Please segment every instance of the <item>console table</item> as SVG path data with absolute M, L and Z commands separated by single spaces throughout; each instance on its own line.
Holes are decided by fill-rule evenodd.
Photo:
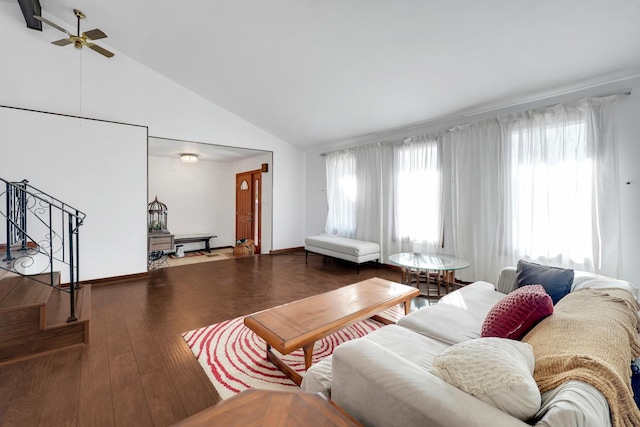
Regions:
M 210 245 L 210 239 L 218 237 L 217 235 L 211 234 L 193 234 L 191 235 L 183 235 L 175 237 L 175 244 L 179 244 L 200 242 L 204 242 L 205 246 L 205 250 L 207 250 L 207 252 L 211 252 Z

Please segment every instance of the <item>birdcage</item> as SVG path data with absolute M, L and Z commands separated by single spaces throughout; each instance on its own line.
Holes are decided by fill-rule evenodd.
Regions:
M 166 205 L 158 200 L 156 196 L 154 201 L 148 204 L 148 231 L 151 233 L 168 233 L 167 226 L 167 212 L 168 210 Z

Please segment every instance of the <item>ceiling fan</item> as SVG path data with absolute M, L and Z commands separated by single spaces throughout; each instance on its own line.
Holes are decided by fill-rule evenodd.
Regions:
M 70 37 L 52 42 L 52 44 L 59 46 L 65 46 L 71 44 L 73 44 L 76 49 L 81 49 L 85 46 L 108 58 L 114 57 L 114 53 L 107 50 L 92 42 L 94 40 L 102 39 L 108 37 L 105 33 L 99 29 L 95 29 L 80 33 L 80 20 L 86 18 L 86 15 L 78 9 L 72 9 L 77 18 L 77 35 L 74 35 L 65 29 L 50 21 L 38 15 L 34 15 L 34 18 L 51 26 L 62 32 L 66 33 Z

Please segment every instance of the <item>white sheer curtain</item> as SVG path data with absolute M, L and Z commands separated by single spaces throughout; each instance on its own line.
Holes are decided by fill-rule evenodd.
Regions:
M 505 169 L 504 192 L 508 198 L 505 204 L 505 215 L 510 221 L 505 223 L 503 249 L 513 259 L 523 258 L 558 266 L 598 272 L 615 277 L 618 271 L 619 221 L 616 216 L 618 203 L 617 164 L 608 121 L 609 106 L 614 98 L 587 99 L 572 103 L 499 118 L 504 142 Z
M 414 243 L 418 244 L 423 251 L 435 252 L 441 246 L 443 233 L 441 157 L 438 138 L 432 136 L 418 136 L 409 141 L 391 145 L 391 167 L 390 176 L 391 184 L 388 192 L 390 200 L 390 232 L 387 238 L 390 252 L 412 252 Z
M 328 204 L 328 211 L 325 231 L 330 234 L 351 238 L 355 236 L 356 230 L 356 202 L 357 190 L 356 167 L 356 158 L 352 151 L 341 151 L 326 154 L 326 171 L 327 187 L 326 191 Z
M 456 273 L 458 278 L 467 281 L 484 280 L 494 284 L 497 279 L 497 273 L 503 264 L 498 250 L 502 197 L 500 182 L 501 177 L 499 159 L 500 154 L 499 127 L 496 119 L 459 126 L 444 134 L 443 154 L 449 175 L 445 180 L 450 184 L 444 188 L 450 192 L 451 207 L 450 209 L 453 247 L 455 255 L 470 262 L 470 267 Z
M 500 269 L 506 265 L 514 265 L 520 257 L 547 264 L 597 272 L 615 277 L 618 273 L 619 235 L 617 167 L 615 148 L 611 135 L 609 111 L 615 96 L 598 99 L 590 99 L 501 117 L 456 128 L 445 135 L 445 159 L 451 171 L 450 183 L 454 246 L 457 255 L 470 261 L 472 266 L 459 274 L 463 279 L 495 281 Z
M 325 230 L 329 234 L 381 243 L 381 217 L 382 201 L 381 178 L 381 148 L 380 144 L 375 144 L 326 154 L 327 190 L 328 204 L 329 208 Z
M 442 188 L 440 144 L 436 137 L 420 136 L 407 143 L 379 143 L 326 154 L 327 192 L 329 209 L 325 231 L 330 234 L 380 243 L 384 261 L 392 253 L 412 250 L 413 241 L 422 244 L 424 251 L 435 251 L 442 242 Z

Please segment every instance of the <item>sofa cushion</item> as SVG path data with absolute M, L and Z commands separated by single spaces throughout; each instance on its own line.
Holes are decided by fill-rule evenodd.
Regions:
M 387 325 L 368 334 L 360 339 L 372 341 L 391 351 L 406 360 L 426 370 L 430 370 L 433 358 L 445 351 L 450 346 L 430 337 L 420 335 L 408 329 L 395 325 Z
M 480 337 L 482 323 L 490 309 L 506 295 L 495 291 L 494 286 L 486 282 L 475 282 L 445 296 L 435 305 L 425 307 L 401 318 L 397 323 L 398 325 L 449 344 L 453 344 Z
M 370 341 L 394 353 L 406 361 L 426 371 L 430 369 L 433 358 L 447 349 L 450 345 L 415 333 L 408 329 L 393 325 L 387 325 L 353 341 L 360 341 L 365 340 Z M 300 387 L 304 392 L 321 393 L 331 398 L 332 376 L 332 356 L 329 356 L 312 365 L 305 373 Z
M 514 339 L 519 340 L 540 321 L 553 313 L 553 303 L 551 297 L 546 293 L 544 288 L 540 285 L 527 285 L 517 289 L 498 302 L 489 312 L 483 322 L 481 332 L 481 337 L 494 337 Z
M 541 265 L 535 263 L 519 260 L 516 273 L 516 282 L 518 288 L 527 285 L 532 285 L 537 284 L 542 285 L 547 293 L 551 296 L 554 305 L 563 297 L 570 292 L 574 277 L 574 270 Z
M 480 338 L 454 345 L 434 358 L 430 372 L 438 377 L 483 401 L 521 420 L 530 419 L 541 407 L 541 396 L 533 376 L 535 361 L 532 346 L 522 342 L 498 338 Z

